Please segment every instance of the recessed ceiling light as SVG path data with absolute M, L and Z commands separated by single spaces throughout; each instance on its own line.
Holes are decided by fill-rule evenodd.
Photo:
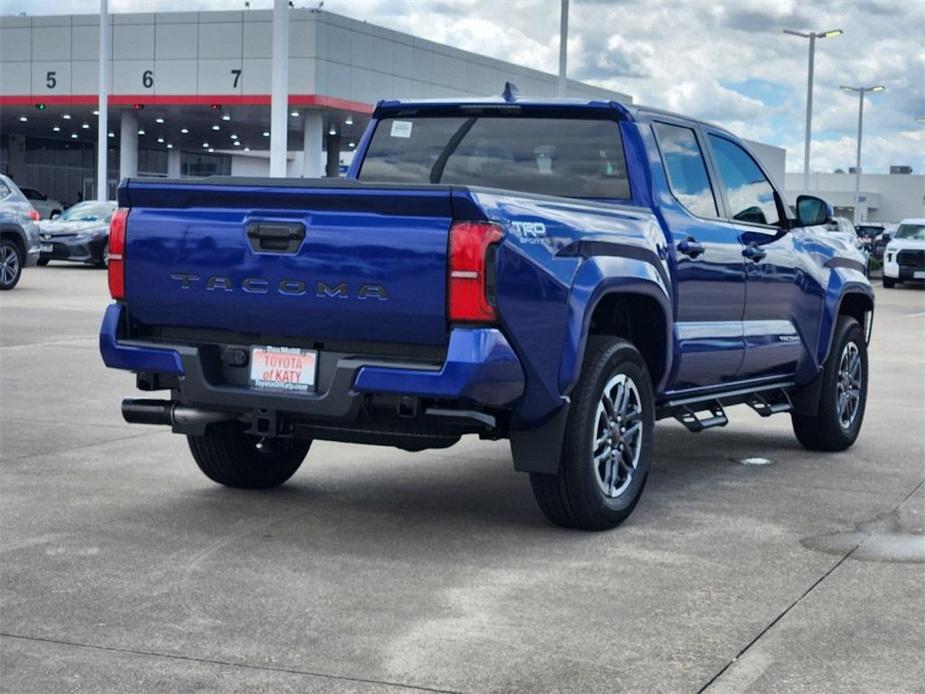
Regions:
M 250 150 L 250 148 L 249 147 L 245 147 L 244 150 L 245 152 L 249 152 Z
M 223 115 L 222 116 L 222 120 L 225 121 L 230 121 L 231 118 L 229 114 L 225 114 Z
M 157 119 L 156 117 L 156 123 L 161 124 L 162 124 L 165 122 L 163 118 L 162 117 L 158 117 Z
M 231 134 L 230 137 L 233 140 L 237 140 L 238 138 L 239 137 L 235 134 Z
M 61 128 L 59 126 L 55 125 L 53 128 L 54 133 L 55 132 L 59 132 Z
M 239 146 L 241 145 L 240 141 L 237 141 L 237 140 L 233 142 L 234 147 L 235 146 Z
M 208 143 L 204 142 L 202 145 L 203 148 L 207 148 L 209 147 Z
M 293 110 L 290 115 L 293 117 L 298 117 L 299 115 L 299 111 L 295 110 Z
M 269 131 L 265 131 L 262 133 L 263 137 L 270 137 L 270 133 Z
M 334 136 L 332 135 L 336 135 L 337 132 L 335 126 L 332 124 L 329 129 L 328 134 Z
M 167 149 L 173 149 L 173 145 L 170 143 L 169 142 L 166 146 Z
M 24 116 L 20 116 L 19 119 L 22 122 L 26 122 L 28 121 L 28 117 Z
M 92 115 L 97 116 L 99 115 L 99 111 L 97 110 L 93 110 L 92 113 Z
M 185 128 L 181 128 L 180 132 L 183 134 L 187 134 L 189 131 L 188 129 L 184 127 Z
M 89 124 L 85 123 L 83 123 L 81 127 L 83 128 L 81 129 L 89 129 Z
M 350 142 L 348 145 L 349 148 L 354 148 L 356 146 L 354 142 Z
M 210 148 L 209 147 L 208 152 L 212 153 L 214 152 L 214 148 Z
M 72 139 L 77 139 L 78 137 L 77 133 L 72 133 L 71 138 Z
M 164 138 L 160 137 L 158 139 L 157 137 L 157 142 L 160 143 L 164 143 Z
M 137 133 L 139 135 L 145 135 L 145 133 L 144 129 L 139 129 Z
M 220 130 L 220 126 L 216 124 L 211 126 L 213 131 L 217 131 Z
M 115 136 L 113 132 L 109 132 L 108 135 L 109 138 L 114 138 L 114 136 Z
M 348 115 L 345 121 L 345 125 L 349 126 L 354 124 L 354 121 L 352 115 Z
M 66 113 L 62 115 L 63 120 L 64 119 L 67 120 L 71 119 L 71 115 Z

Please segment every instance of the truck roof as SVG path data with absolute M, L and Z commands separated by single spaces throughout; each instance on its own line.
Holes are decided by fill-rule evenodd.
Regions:
M 410 115 L 417 111 L 431 112 L 446 111 L 461 107 L 462 109 L 484 107 L 490 110 L 506 110 L 520 107 L 530 110 L 594 111 L 617 112 L 624 120 L 635 121 L 651 116 L 663 116 L 692 123 L 696 123 L 735 136 L 726 129 L 713 123 L 663 109 L 639 105 L 628 105 L 621 102 L 583 99 L 578 98 L 522 97 L 516 93 L 510 93 L 506 90 L 501 96 L 455 98 L 396 100 L 380 100 L 377 105 L 372 117 L 393 116 L 399 113 Z

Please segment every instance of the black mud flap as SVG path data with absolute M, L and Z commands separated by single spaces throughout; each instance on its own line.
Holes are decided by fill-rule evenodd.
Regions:
M 555 414 L 539 427 L 531 429 L 519 429 L 512 427 L 509 433 L 514 469 L 519 472 L 530 472 L 546 474 L 558 474 L 570 402 L 564 397 L 563 404 Z
M 808 384 L 794 391 L 791 395 L 793 406 L 792 413 L 798 416 L 815 417 L 818 413 L 821 391 L 824 374 L 824 365 L 816 377 Z

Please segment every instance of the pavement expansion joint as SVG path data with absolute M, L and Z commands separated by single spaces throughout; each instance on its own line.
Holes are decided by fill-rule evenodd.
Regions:
M 767 633 L 844 563 L 863 547 L 870 538 L 872 533 L 876 532 L 883 524 L 867 523 L 868 531 L 866 535 L 858 538 L 857 542 L 851 547 L 827 570 L 798 597 L 761 630 L 744 648 L 721 669 L 702 687 L 698 690 L 698 694 L 705 692 L 710 688 Z M 880 517 L 885 518 L 895 515 L 903 504 L 911 498 L 925 483 L 923 479 L 889 512 Z
M 207 658 L 130 648 L 106 646 L 60 639 L 23 635 L 0 631 L 0 638 L 7 638 L 109 652 L 169 659 L 213 665 L 308 676 L 341 681 L 388 686 L 415 691 L 431 692 L 437 694 L 462 694 L 455 690 L 446 690 L 391 681 L 357 677 L 293 668 L 245 663 L 211 658 Z

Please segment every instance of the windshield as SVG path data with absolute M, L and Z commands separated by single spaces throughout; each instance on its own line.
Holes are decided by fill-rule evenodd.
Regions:
M 476 117 L 418 117 L 382 119 L 377 125 L 359 172 L 359 180 L 411 184 L 436 183 L 480 186 L 571 197 L 629 199 L 630 191 L 619 126 L 616 121 L 580 119 L 480 116 Z
M 76 204 L 64 211 L 57 220 L 74 222 L 77 221 L 94 222 L 99 221 L 110 222 L 115 207 L 112 203 L 104 202 L 89 201 Z
M 901 224 L 898 228 L 894 236 L 896 239 L 919 240 L 925 241 L 925 224 Z

